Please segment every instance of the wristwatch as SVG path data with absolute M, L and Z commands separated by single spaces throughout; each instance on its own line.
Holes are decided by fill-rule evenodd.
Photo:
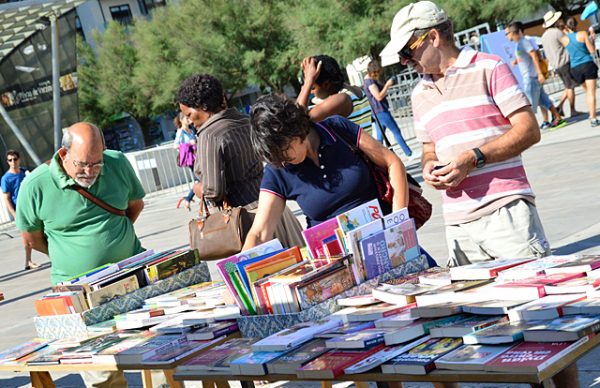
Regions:
M 485 166 L 486 162 L 486 158 L 485 156 L 479 148 L 474 148 L 472 149 L 475 155 L 475 167 L 477 168 L 481 168 Z

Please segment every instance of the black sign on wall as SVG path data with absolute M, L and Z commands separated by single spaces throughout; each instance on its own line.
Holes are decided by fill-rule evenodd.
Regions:
M 51 30 L 48 21 L 42 21 L 48 27 L 39 31 L 23 42 L 0 63 L 0 101 L 40 158 L 47 161 L 54 153 L 53 127 Z M 77 93 L 76 13 L 73 9 L 58 19 L 59 35 L 59 59 L 61 72 L 60 83 L 61 90 L 62 128 L 67 127 L 79 120 Z M 25 151 L 6 123 L 0 119 L 0 160 L 5 160 L 4 155 L 8 149 L 17 149 L 23 159 L 23 165 L 31 169 L 35 167 Z M 4 172 L 7 168 L 6 162 L 1 162 L 0 171 Z

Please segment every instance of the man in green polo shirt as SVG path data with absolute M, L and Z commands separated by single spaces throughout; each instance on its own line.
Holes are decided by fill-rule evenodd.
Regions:
M 77 123 L 66 130 L 61 147 L 54 155 L 48 165 L 44 164 L 35 169 L 22 184 L 18 200 L 16 225 L 22 231 L 25 244 L 40 252 L 48 254 L 52 265 L 51 277 L 52 285 L 104 264 L 118 261 L 138 253 L 143 250 L 134 230 L 133 224 L 143 208 L 144 191 L 129 162 L 121 152 L 105 149 L 102 132 L 90 123 Z M 126 216 L 111 213 L 92 202 L 73 189 L 74 184 L 80 186 L 96 197 L 115 208 L 125 210 Z

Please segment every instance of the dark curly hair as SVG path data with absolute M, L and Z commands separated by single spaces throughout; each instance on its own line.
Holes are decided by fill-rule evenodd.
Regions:
M 340 91 L 343 87 L 344 81 L 344 76 L 338 63 L 335 59 L 329 56 L 325 55 L 318 55 L 313 57 L 317 63 L 321 61 L 321 69 L 319 75 L 315 81 L 316 84 L 321 85 L 325 82 L 329 81 L 332 87 L 332 92 L 336 93 Z
M 283 94 L 270 94 L 261 97 L 252 105 L 250 114 L 251 126 L 251 138 L 254 149 L 263 160 L 276 167 L 283 166 L 288 160 L 285 154 L 294 138 L 298 138 L 302 141 L 306 138 L 312 127 L 310 119 L 305 110 Z
M 213 76 L 206 74 L 195 74 L 184 80 L 177 93 L 176 102 L 191 108 L 198 109 L 212 113 L 220 112 L 225 106 L 225 100 L 222 86 L 218 79 Z

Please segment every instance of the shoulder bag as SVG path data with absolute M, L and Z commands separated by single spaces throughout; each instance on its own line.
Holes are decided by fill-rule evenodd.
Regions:
M 81 195 L 96 205 L 108 212 L 118 216 L 126 216 L 126 210 L 118 209 L 98 198 L 82 187 L 78 185 L 73 185 L 69 187 L 75 191 L 76 191 Z

